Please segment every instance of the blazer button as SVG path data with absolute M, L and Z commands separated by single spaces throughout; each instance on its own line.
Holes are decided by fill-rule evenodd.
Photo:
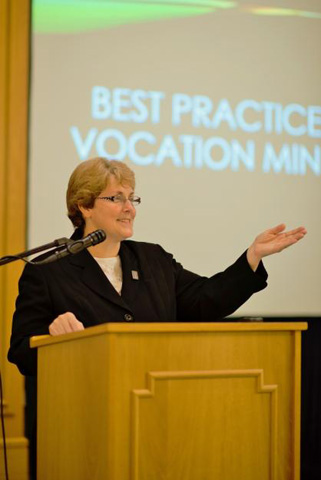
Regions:
M 132 315 L 128 313 L 127 312 L 124 316 L 124 320 L 128 322 L 133 321 L 134 319 Z

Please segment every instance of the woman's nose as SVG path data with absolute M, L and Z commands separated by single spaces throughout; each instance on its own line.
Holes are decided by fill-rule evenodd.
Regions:
M 123 204 L 123 209 L 128 210 L 134 210 L 135 212 L 135 208 L 131 201 L 128 199 L 124 199 Z

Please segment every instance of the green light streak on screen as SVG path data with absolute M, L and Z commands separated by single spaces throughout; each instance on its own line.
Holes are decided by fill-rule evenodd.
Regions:
M 316 12 L 312 12 L 301 10 L 294 9 L 274 8 L 254 8 L 250 10 L 255 14 L 257 15 L 268 16 L 283 16 L 294 17 L 292 16 L 299 17 L 311 18 L 320 19 L 321 17 L 321 13 Z
M 166 0 L 162 0 L 147 2 L 140 2 L 131 0 L 111 1 L 91 1 L 71 0 L 67 1 L 57 0 L 34 0 L 32 6 L 32 15 L 33 31 L 36 33 L 74 33 L 82 31 L 88 31 L 100 29 L 105 29 L 125 24 L 159 20 L 179 17 L 196 16 L 214 12 L 219 9 L 235 8 L 236 2 L 220 0 L 221 1 L 207 0 L 178 0 L 174 1 Z
M 321 12 L 316 12 L 287 8 L 280 8 L 275 5 L 267 7 L 243 4 L 239 1 L 219 0 L 110 0 L 32 0 L 32 16 L 33 32 L 38 33 L 75 33 L 110 28 L 133 23 L 138 23 L 204 15 L 230 10 L 259 16 L 296 17 L 321 19 Z

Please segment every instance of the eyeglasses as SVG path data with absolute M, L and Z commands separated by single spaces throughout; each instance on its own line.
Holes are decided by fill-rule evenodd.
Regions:
M 135 207 L 141 203 L 141 197 L 137 196 L 134 196 L 127 198 L 122 194 L 116 194 L 118 195 L 110 196 L 96 197 L 96 199 L 99 199 L 108 201 L 112 202 L 116 204 L 124 204 L 128 201 Z

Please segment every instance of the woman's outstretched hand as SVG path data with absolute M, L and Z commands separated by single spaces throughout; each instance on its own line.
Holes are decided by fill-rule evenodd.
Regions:
M 273 228 L 265 231 L 257 236 L 252 244 L 247 251 L 247 260 L 253 271 L 256 270 L 262 258 L 269 255 L 280 252 L 286 248 L 296 243 L 303 238 L 307 232 L 304 226 L 289 231 L 285 231 L 285 224 L 280 224 Z

